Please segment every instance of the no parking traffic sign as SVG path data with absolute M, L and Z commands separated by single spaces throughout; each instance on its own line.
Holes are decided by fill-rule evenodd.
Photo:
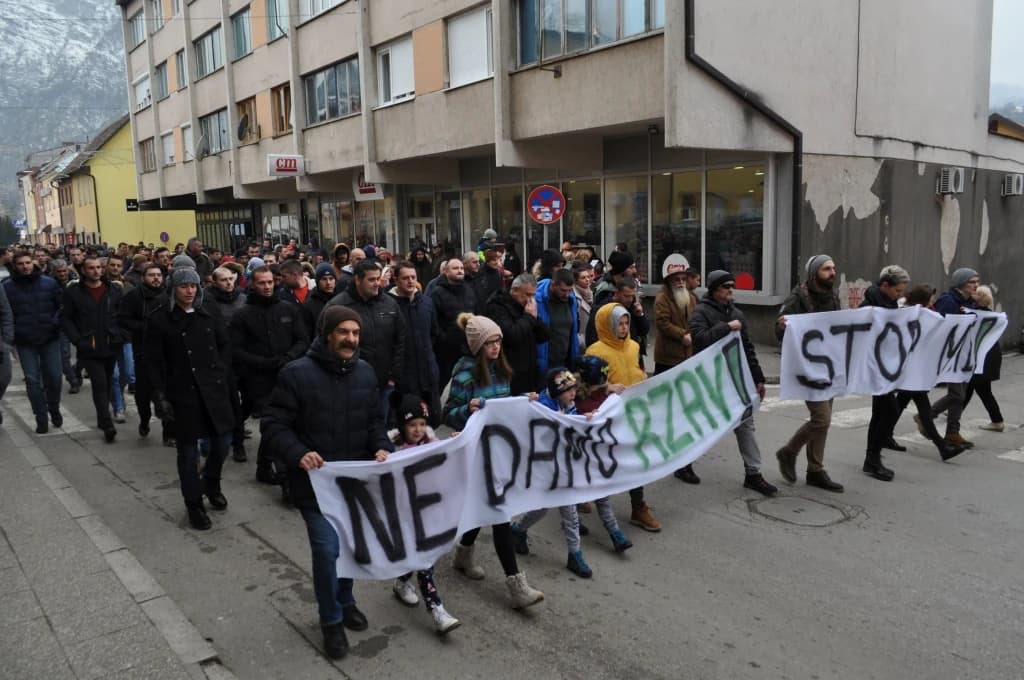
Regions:
M 558 221 L 564 213 L 566 202 L 563 193 L 556 187 L 549 185 L 543 185 L 534 189 L 528 196 L 527 203 L 529 216 L 536 222 L 542 224 L 550 224 Z

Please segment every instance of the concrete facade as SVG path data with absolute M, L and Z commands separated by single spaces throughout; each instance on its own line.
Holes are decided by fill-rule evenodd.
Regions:
M 620 6 L 617 33 L 600 40 L 599 12 L 610 0 L 582 0 L 566 4 L 587 8 L 582 29 L 567 14 L 558 32 L 539 28 L 554 17 L 540 0 L 344 1 L 313 15 L 308 0 L 288 0 L 289 17 L 269 26 L 267 0 L 248 4 L 250 52 L 237 57 L 232 18 L 248 6 L 242 1 L 195 0 L 176 17 L 164 16 L 161 27 L 125 54 L 127 87 L 167 63 L 168 95 L 132 113 L 135 144 L 170 133 L 181 153 L 139 176 L 139 198 L 155 206 L 197 205 L 203 240 L 226 246 L 272 232 L 275 238 L 369 241 L 406 253 L 415 239 L 438 240 L 458 252 L 472 246 L 484 228 L 493 227 L 529 257 L 583 233 L 604 254 L 621 240 L 637 251 L 646 281 L 656 282 L 667 242 L 706 269 L 725 266 L 750 275 L 750 286 L 739 294 L 741 302 L 774 309 L 793 283 L 794 265 L 819 249 L 834 253 L 848 282 L 869 281 L 884 264 L 896 260 L 942 288 L 950 268 L 975 261 L 1019 227 L 1023 197 L 1001 197 L 1002 175 L 1024 172 L 1024 148 L 1019 140 L 990 132 L 987 112 L 992 3 L 910 0 L 895 8 L 882 0 L 792 0 L 764 5 L 733 0 L 649 1 L 635 18 Z M 545 229 L 526 218 L 525 196 L 540 183 L 556 183 L 566 194 L 585 184 L 584 207 Z M 486 16 L 488 52 L 465 53 L 452 25 L 474 11 Z M 196 80 L 197 40 L 220 26 L 224 66 Z M 793 136 L 756 109 L 765 105 L 801 133 L 803 145 L 802 203 L 793 210 Z M 185 142 L 189 138 L 198 157 L 208 148 L 201 118 L 225 109 L 227 148 L 191 161 Z M 290 179 L 267 176 L 268 154 L 294 154 L 304 158 L 306 175 Z M 694 51 L 751 97 L 745 102 L 687 56 L 687 16 L 692 8 Z M 935 180 L 943 167 L 963 168 L 969 181 L 963 194 L 936 196 Z M 985 279 L 1012 291 L 1021 281 L 1017 268 L 1001 269 L 986 257 Z M 383 200 L 360 201 L 352 189 L 358 177 L 382 185 Z M 182 51 L 191 77 L 182 89 L 170 78 L 176 52 Z M 154 6 L 139 0 L 119 0 L 126 20 Z M 452 86 L 452 74 L 488 63 L 478 79 Z M 358 78 L 340 68 L 318 82 L 316 72 L 343 62 L 357 65 Z M 281 91 L 287 84 L 292 128 L 281 124 Z M 306 91 L 315 84 L 338 95 L 307 101 Z M 408 88 L 392 101 L 391 87 Z M 869 239 L 856 235 L 866 221 Z M 238 130 L 244 112 L 250 129 Z M 741 182 L 754 169 L 758 180 Z

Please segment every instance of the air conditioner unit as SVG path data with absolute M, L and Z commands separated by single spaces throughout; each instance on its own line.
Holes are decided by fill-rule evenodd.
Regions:
M 1005 174 L 1002 183 L 1002 196 L 1013 196 L 1024 195 L 1024 174 L 1017 173 Z
M 936 194 L 954 194 L 963 193 L 965 180 L 964 175 L 964 170 L 961 168 L 955 168 L 943 167 L 940 170 L 936 186 Z

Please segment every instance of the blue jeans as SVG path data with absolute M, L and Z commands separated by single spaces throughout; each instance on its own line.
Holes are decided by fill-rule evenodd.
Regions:
M 58 338 L 39 346 L 18 345 L 17 351 L 27 385 L 27 391 L 34 415 L 39 420 L 48 420 L 48 409 L 59 409 L 61 390 L 61 363 L 60 344 Z
M 182 495 L 186 503 L 201 504 L 204 487 L 210 491 L 219 490 L 222 468 L 230 444 L 231 432 L 211 437 L 206 440 L 209 444 L 201 480 L 199 470 L 201 459 L 198 439 L 184 441 L 179 438 L 176 443 L 177 453 L 177 465 Z
M 71 344 L 66 335 L 61 331 L 59 338 L 61 357 L 63 375 L 70 385 L 81 385 L 80 373 L 76 373 L 75 369 L 71 361 Z
M 337 578 L 336 562 L 340 551 L 340 541 L 334 528 L 318 509 L 303 507 L 301 512 L 306 524 L 311 547 L 314 589 L 318 604 L 320 622 L 322 626 L 339 624 L 343 619 L 343 607 L 355 604 L 352 578 Z
M 122 351 L 115 356 L 115 360 L 113 376 L 111 383 L 111 404 L 115 412 L 121 412 L 125 411 L 124 391 L 130 380 L 133 371 L 128 367 L 131 360 L 131 344 L 125 344 L 124 347 L 128 352 Z

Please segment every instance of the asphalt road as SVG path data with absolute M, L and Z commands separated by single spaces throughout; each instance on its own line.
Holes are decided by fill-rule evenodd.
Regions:
M 614 498 L 618 516 L 636 546 L 622 557 L 613 552 L 594 515 L 582 517 L 594 530 L 583 550 L 596 575 L 587 581 L 565 570 L 565 549 L 555 512 L 531 530 L 534 553 L 519 560 L 532 584 L 547 593 L 545 602 L 522 613 L 509 609 L 498 563 L 485 536 L 477 544 L 488 579 L 474 583 L 453 572 L 447 558 L 438 565 L 437 580 L 448 610 L 463 622 L 446 640 L 437 637 L 423 608 L 407 609 L 391 595 L 390 582 L 357 582 L 356 595 L 371 624 L 367 632 L 349 634 L 353 649 L 348 659 L 333 664 L 322 655 L 311 583 L 308 541 L 300 514 L 279 504 L 275 491 L 254 481 L 255 440 L 249 440 L 250 463 L 227 462 L 224 489 L 231 505 L 225 513 L 211 512 L 213 531 L 197 532 L 187 528 L 177 482 L 174 450 L 160 446 L 158 432 L 140 440 L 132 413 L 114 445 L 106 445 L 95 428 L 88 393 L 65 397 L 65 430 L 32 438 L 217 650 L 222 664 L 240 678 L 693 678 L 951 678 L 1024 678 L 1024 578 L 1021 574 L 1024 460 L 1024 357 L 1008 355 L 995 391 L 1009 422 L 1005 433 L 980 432 L 976 425 L 987 421 L 977 400 L 965 412 L 965 432 L 978 446 L 946 464 L 917 434 L 908 412 L 895 430 L 910 451 L 885 455 L 897 478 L 885 484 L 860 473 L 870 404 L 866 398 L 839 399 L 825 461 L 832 476 L 847 486 L 842 495 L 782 482 L 773 453 L 806 416 L 804 405 L 769 398 L 756 420 L 768 479 L 783 489 L 772 501 L 742 488 L 742 465 L 733 439 L 727 438 L 695 465 L 704 483 L 692 487 L 670 477 L 648 488 L 648 499 L 665 530 L 653 535 L 628 525 L 628 497 Z M 9 428 L 29 412 L 23 384 L 16 380 L 6 399 Z

